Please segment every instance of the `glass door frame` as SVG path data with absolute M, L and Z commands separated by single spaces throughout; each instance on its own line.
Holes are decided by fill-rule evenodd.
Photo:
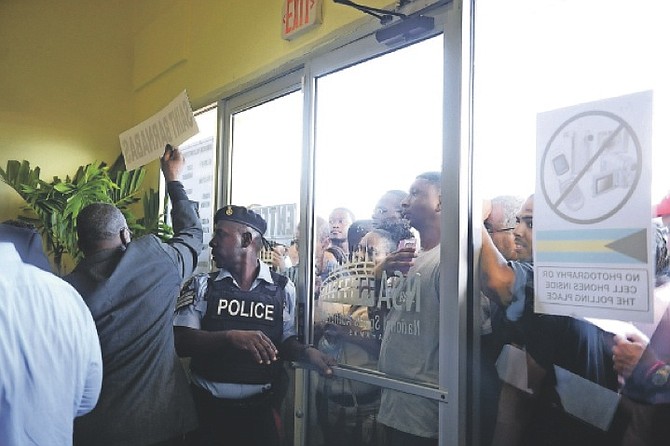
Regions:
M 473 3 L 454 0 L 443 7 L 425 14 L 435 16 L 435 28 L 428 37 L 442 34 L 444 53 L 444 100 L 441 252 L 439 384 L 435 389 L 368 373 L 337 367 L 333 368 L 335 376 L 364 382 L 414 394 L 439 401 L 440 445 L 464 445 L 473 443 L 474 428 L 471 414 L 476 412 L 476 400 L 473 396 L 473 380 L 467 375 L 478 347 L 473 314 L 474 283 L 473 238 L 470 226 L 472 213 L 471 80 Z M 219 126 L 217 174 L 217 208 L 230 203 L 232 156 L 232 114 L 302 88 L 303 96 L 303 135 L 300 222 L 300 239 L 306 241 L 300 245 L 300 273 L 296 285 L 297 292 L 309 297 L 313 291 L 312 260 L 314 227 L 314 175 L 316 78 L 395 50 L 377 42 L 372 27 L 361 37 L 335 48 L 322 49 L 322 53 L 281 75 L 264 82 L 259 86 L 234 94 L 219 101 Z M 295 428 L 295 444 L 305 444 L 308 373 L 298 367 L 296 371 Z M 313 334 L 313 308 L 308 299 L 304 318 L 305 338 L 311 341 Z M 412 88 L 409 81 L 405 88 Z

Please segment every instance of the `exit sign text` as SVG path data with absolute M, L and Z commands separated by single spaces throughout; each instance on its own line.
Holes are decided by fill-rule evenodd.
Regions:
M 282 27 L 282 39 L 290 40 L 321 23 L 321 10 L 322 0 L 284 0 Z

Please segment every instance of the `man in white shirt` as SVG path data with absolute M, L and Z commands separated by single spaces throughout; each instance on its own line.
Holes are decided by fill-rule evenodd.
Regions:
M 57 276 L 22 262 L 12 243 L 0 243 L 0 365 L 0 444 L 5 446 L 33 444 L 40 445 L 72 445 L 73 418 L 89 413 L 95 406 L 101 390 L 102 376 L 102 357 L 95 324 L 87 307 L 75 289 Z

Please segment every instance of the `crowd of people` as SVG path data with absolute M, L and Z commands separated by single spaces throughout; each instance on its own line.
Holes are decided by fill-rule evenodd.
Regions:
M 611 333 L 584 318 L 535 313 L 534 308 L 533 219 L 534 198 L 531 194 L 518 211 L 513 231 L 516 258 L 505 256 L 505 250 L 494 238 L 495 228 L 488 223 L 494 215 L 492 203 L 485 203 L 483 214 L 485 219 L 480 264 L 482 293 L 502 310 L 502 329 L 493 329 L 494 338 L 521 351 L 516 360 L 523 363 L 524 383 L 501 376 L 501 387 L 493 391 L 497 397 L 497 413 L 483 427 L 493 428 L 490 445 L 645 445 L 666 444 L 668 436 L 668 404 L 670 393 L 668 382 L 668 317 L 658 318 L 648 331 L 653 343 L 634 327 L 624 335 Z M 666 232 L 659 227 L 655 234 L 657 287 L 654 291 L 656 313 L 663 314 L 668 307 L 666 292 L 668 257 Z M 580 385 L 577 391 L 569 392 L 576 383 Z
M 194 275 L 204 239 L 196 202 L 190 201 L 179 179 L 185 160 L 178 149 L 167 145 L 160 164 L 171 203 L 174 236 L 166 242 L 151 234 L 134 240 L 122 213 L 110 203 L 91 203 L 77 217 L 77 237 L 84 257 L 63 280 L 52 274 L 37 231 L 13 221 L 0 224 L 0 323 L 4 329 L 0 345 L 0 444 L 151 445 L 289 445 L 280 414 L 287 394 L 285 361 L 303 361 L 320 375 L 314 394 L 322 445 L 438 445 L 438 401 L 334 376 L 332 366 L 341 365 L 374 370 L 396 380 L 438 384 L 441 232 L 441 173 L 425 172 L 416 177 L 406 192 L 391 189 L 380 197 L 368 218 L 358 220 L 347 207 L 334 208 L 327 219 L 315 219 L 314 295 L 315 323 L 313 345 L 304 342 L 298 323 L 299 300 L 294 283 L 299 263 L 297 238 L 290 246 L 272 248 L 265 238 L 268 223 L 251 208 L 229 204 L 216 211 L 210 247 L 216 271 Z M 670 311 L 667 304 L 668 260 L 666 220 L 658 227 L 656 241 L 658 323 L 626 336 L 615 335 L 582 318 L 535 313 L 534 304 L 533 223 L 534 200 L 502 195 L 484 203 L 479 265 L 481 293 L 477 296 L 480 320 L 480 438 L 480 445 L 664 445 L 670 435 Z M 579 407 L 617 395 L 610 418 L 588 417 L 565 402 L 565 377 L 584 381 Z M 523 384 L 508 373 L 513 360 L 524 375 Z M 670 216 L 670 206 L 658 205 L 656 217 Z

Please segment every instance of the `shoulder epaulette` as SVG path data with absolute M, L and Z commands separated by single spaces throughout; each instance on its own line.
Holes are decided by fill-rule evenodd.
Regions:
M 175 307 L 175 311 L 179 310 L 193 303 L 195 299 L 195 278 L 191 276 L 185 283 L 182 287 L 178 298 Z

